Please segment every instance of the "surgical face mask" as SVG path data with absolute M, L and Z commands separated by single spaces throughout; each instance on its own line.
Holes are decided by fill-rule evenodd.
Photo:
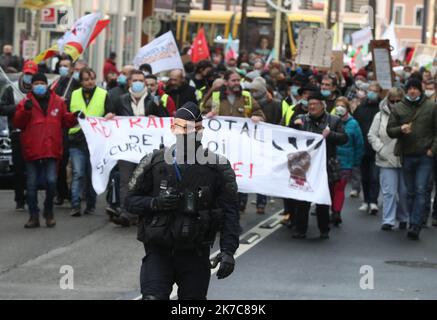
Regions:
M 73 73 L 73 79 L 79 81 L 80 81 L 80 72 L 77 72 L 77 71 Z
M 435 90 L 427 90 L 426 89 L 425 94 L 427 97 L 427 98 L 431 98 L 435 93 Z
M 369 86 L 369 84 L 360 80 L 356 82 L 356 85 L 358 89 L 364 90 L 368 90 Z
M 409 101 L 415 103 L 413 102 L 417 102 L 419 101 L 421 97 L 419 96 L 415 98 L 412 97 L 408 95 L 406 95 L 406 99 Z
M 35 85 L 33 88 L 33 93 L 38 96 L 44 96 L 47 92 L 47 86 L 45 85 Z
M 145 88 L 145 86 L 144 82 L 137 81 L 132 83 L 132 87 L 131 88 L 133 93 L 138 94 L 143 92 Z
M 347 109 L 345 107 L 341 106 L 337 106 L 335 110 L 336 115 L 340 117 L 341 118 L 343 118 L 347 113 Z
M 407 79 L 411 77 L 412 73 L 408 72 L 405 72 L 404 75 L 405 79 Z
M 59 73 L 61 77 L 67 77 L 69 73 L 69 68 L 65 67 L 60 67 L 59 69 Z
M 293 96 L 298 96 L 298 92 L 300 88 L 299 86 L 292 86 L 290 91 Z
M 126 85 L 127 83 L 127 77 L 124 75 L 122 74 L 118 77 L 117 82 L 118 84 L 122 86 Z
M 332 92 L 329 90 L 322 90 L 321 93 L 323 96 L 323 97 L 328 98 L 330 95 L 331 97 Z
M 369 91 L 367 94 L 367 96 L 370 101 L 374 101 L 378 100 L 378 94 L 372 91 Z
M 23 76 L 23 80 L 24 84 L 30 85 L 32 82 L 32 77 L 33 77 L 32 75 L 24 74 Z
M 308 107 L 308 100 L 304 99 L 302 99 L 297 103 L 303 106 Z

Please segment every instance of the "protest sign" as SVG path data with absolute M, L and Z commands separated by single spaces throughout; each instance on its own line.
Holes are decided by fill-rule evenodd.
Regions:
M 326 144 L 322 136 L 306 132 L 297 131 L 289 128 L 262 123 L 256 124 L 249 119 L 225 117 L 204 120 L 205 129 L 202 142 L 208 149 L 229 159 L 237 177 L 239 192 L 248 193 L 255 193 L 284 198 L 290 198 L 322 204 L 331 205 L 326 166 Z M 159 148 L 161 144 L 169 148 L 176 142 L 170 130 L 174 118 L 140 118 L 118 117 L 112 120 L 106 120 L 102 118 L 88 118 L 79 122 L 86 137 L 91 157 L 93 187 L 98 194 L 102 194 L 106 189 L 111 171 L 119 160 L 137 163 L 148 154 Z M 174 158 L 170 157 L 170 165 Z
M 317 28 L 304 28 L 299 31 L 298 50 L 296 63 L 300 65 L 308 65 L 316 67 L 325 68 L 330 69 L 332 64 L 332 57 L 333 35 L 333 31 Z
M 376 40 L 371 42 L 371 46 L 373 58 L 374 73 L 378 82 L 384 90 L 390 90 L 393 86 L 393 71 L 390 44 L 390 40 Z
M 184 68 L 179 51 L 172 32 L 170 31 L 157 38 L 142 48 L 140 50 L 132 63 L 138 68 L 144 64 L 151 64 L 154 75 L 161 72 L 175 69 L 179 69 L 183 70 Z
M 414 55 L 411 61 L 411 66 L 418 67 L 426 67 L 431 68 L 433 63 L 434 59 L 437 58 L 437 46 L 418 44 L 416 47 Z

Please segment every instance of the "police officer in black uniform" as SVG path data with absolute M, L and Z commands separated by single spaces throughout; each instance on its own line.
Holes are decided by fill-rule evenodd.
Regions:
M 139 216 L 138 239 L 143 242 L 146 250 L 146 256 L 143 260 L 141 271 L 141 288 L 144 300 L 168 300 L 171 294 L 174 282 L 178 285 L 178 299 L 183 300 L 206 300 L 211 275 L 210 250 L 216 238 L 216 234 L 220 232 L 220 253 L 216 260 L 220 265 L 217 275 L 220 280 L 233 274 L 235 264 L 234 255 L 239 245 L 239 226 L 236 176 L 228 160 L 203 148 L 201 138 L 203 129 L 201 112 L 194 103 L 188 102 L 177 111 L 172 131 L 177 140 L 176 145 L 156 151 L 143 159 L 132 176 L 125 205 L 128 212 Z

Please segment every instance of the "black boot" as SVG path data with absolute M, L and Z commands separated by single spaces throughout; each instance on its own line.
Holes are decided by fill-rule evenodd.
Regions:
M 413 224 L 410 228 L 409 232 L 408 232 L 407 236 L 410 240 L 414 240 L 415 241 L 419 240 L 419 238 L 421 230 L 420 226 L 414 225 Z

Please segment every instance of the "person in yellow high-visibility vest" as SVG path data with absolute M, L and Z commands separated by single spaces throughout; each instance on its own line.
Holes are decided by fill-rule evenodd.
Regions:
M 225 74 L 225 86 L 223 86 L 221 90 L 213 92 L 211 98 L 208 99 L 202 107 L 201 111 L 209 117 L 220 116 L 228 116 L 250 118 L 255 121 L 264 121 L 265 116 L 261 108 L 249 91 L 242 90 L 241 83 L 241 76 L 236 72 L 230 71 Z
M 70 159 L 72 164 L 73 174 L 71 190 L 72 196 L 71 200 L 72 206 L 71 216 L 76 217 L 81 216 L 81 200 L 83 188 L 86 187 L 86 207 L 85 214 L 94 214 L 96 205 L 96 194 L 91 183 L 91 178 L 92 174 L 91 170 L 90 155 L 85 137 L 79 125 L 69 130 Z M 110 114 L 111 106 L 107 91 L 96 86 L 96 73 L 91 69 L 85 68 L 80 71 L 79 79 L 81 84 L 81 88 L 73 92 L 70 103 L 70 112 L 75 113 L 79 112 L 86 116 L 103 117 Z
M 244 118 L 250 118 L 255 122 L 265 121 L 266 118 L 260 106 L 249 91 L 242 90 L 241 83 L 241 77 L 236 71 L 228 71 L 224 77 L 225 85 L 218 91 L 214 91 L 211 96 L 202 107 L 201 111 L 208 119 L 217 116 L 228 116 Z M 245 212 L 248 199 L 248 195 L 239 193 L 240 214 Z

